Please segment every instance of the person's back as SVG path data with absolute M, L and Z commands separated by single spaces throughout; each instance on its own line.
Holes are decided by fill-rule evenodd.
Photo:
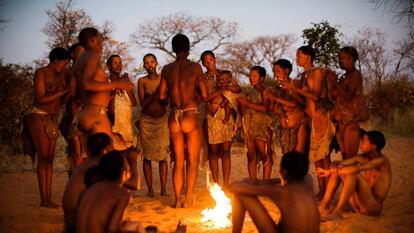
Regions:
M 109 225 L 114 212 L 119 208 L 126 209 L 131 197 L 127 190 L 115 183 L 106 180 L 97 183 L 85 191 L 80 202 L 78 215 L 77 217 L 78 233 L 103 233 L 110 232 Z
M 304 184 L 305 181 L 299 183 L 287 184 L 284 188 L 283 198 L 283 202 L 277 202 L 278 208 L 280 209 L 282 220 L 278 226 L 281 232 L 298 233 L 308 233 L 319 232 L 320 218 L 318 207 L 315 201 L 312 190 L 308 188 L 306 184 Z
M 182 109 L 193 107 L 198 107 L 199 103 L 199 95 L 196 89 L 196 84 L 198 83 L 198 79 L 202 76 L 202 70 L 199 64 L 185 59 L 181 60 L 178 60 L 165 66 L 163 69 L 162 77 L 166 80 L 167 87 L 170 93 L 171 102 L 173 108 Z
M 63 201 L 62 201 L 64 213 L 65 225 L 66 232 L 76 232 L 76 215 L 78 208 L 80 198 L 86 187 L 84 183 L 84 179 L 85 175 L 89 168 L 98 164 L 101 155 L 106 152 L 106 149 L 109 145 L 111 141 L 108 135 L 104 133 L 97 133 L 90 136 L 87 141 L 87 146 L 91 153 L 91 157 L 88 158 L 87 161 L 75 169 L 66 186 L 63 196 Z

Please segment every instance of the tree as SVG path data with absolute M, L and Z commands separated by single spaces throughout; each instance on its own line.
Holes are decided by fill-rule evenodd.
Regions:
M 218 59 L 219 66 L 228 69 L 232 71 L 235 77 L 239 77 L 241 75 L 248 77 L 250 68 L 254 65 L 261 65 L 265 67 L 271 67 L 274 62 L 280 58 L 286 56 L 295 41 L 294 37 L 291 35 L 280 35 L 276 36 L 260 36 L 248 41 L 234 43 L 227 46 L 224 51 L 223 58 Z
M 404 20 L 405 19 L 407 19 L 407 24 L 405 24 L 409 27 L 412 27 L 412 22 L 414 18 L 414 0 L 395 0 L 391 2 L 386 0 L 371 0 L 369 1 L 375 5 L 375 9 L 380 9 L 378 8 L 383 7 L 384 11 L 387 7 L 387 4 L 390 3 L 390 8 L 391 12 L 395 14 L 393 18 L 393 23 L 397 24 Z
M 199 52 L 198 49 L 205 48 L 215 51 L 230 43 L 237 33 L 238 27 L 236 23 L 232 22 L 227 22 L 219 18 L 215 17 L 202 18 L 183 13 L 177 13 L 166 16 L 159 17 L 139 25 L 137 31 L 131 35 L 132 41 L 141 47 L 158 50 L 164 53 L 170 58 L 175 58 L 175 55 L 172 50 L 171 45 L 171 40 L 173 36 L 179 33 L 182 33 L 188 36 L 190 40 L 190 49 Z
M 313 27 L 302 30 L 302 38 L 304 39 L 304 43 L 310 45 L 316 50 L 316 54 L 315 63 L 319 65 L 327 67 L 332 66 L 336 67 L 337 61 L 338 63 L 337 55 L 340 49 L 339 38 L 343 35 L 335 26 L 331 26 L 327 21 L 323 21 L 319 23 L 312 23 Z
M 24 114 L 32 106 L 33 98 L 33 71 L 31 67 L 12 64 L 5 64 L 0 60 L 0 120 L 0 144 L 3 145 L 10 145 L 16 152 L 19 147 L 19 139 L 23 113 Z
M 78 42 L 77 37 L 81 29 L 85 27 L 90 27 L 94 25 L 91 18 L 84 10 L 78 9 L 74 9 L 75 1 L 71 0 L 63 0 L 56 3 L 56 8 L 53 10 L 47 10 L 46 13 L 49 19 L 45 26 L 42 28 L 42 32 L 46 34 L 48 37 L 47 45 L 51 48 L 58 47 L 69 48 L 69 46 L 77 42 Z
M 56 4 L 56 8 L 53 10 L 47 10 L 46 13 L 48 15 L 49 19 L 45 26 L 41 29 L 48 37 L 48 41 L 46 42 L 50 49 L 57 47 L 69 48 L 73 44 L 78 42 L 77 36 L 82 29 L 86 27 L 95 27 L 102 33 L 104 48 L 102 57 L 103 61 L 111 55 L 116 54 L 120 55 L 123 59 L 124 64 L 128 65 L 133 59 L 129 54 L 128 45 L 124 42 L 119 42 L 113 38 L 112 33 L 114 30 L 113 24 L 109 21 L 105 21 L 101 26 L 97 26 L 89 15 L 83 9 L 74 9 L 75 0 L 61 0 Z M 37 61 L 35 61 L 36 67 L 42 66 L 47 63 L 47 59 L 42 58 Z

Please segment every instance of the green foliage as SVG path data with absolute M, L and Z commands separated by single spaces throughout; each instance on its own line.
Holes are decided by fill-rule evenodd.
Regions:
M 16 150 L 19 148 L 19 138 L 22 120 L 22 116 L 32 105 L 34 93 L 33 92 L 33 72 L 32 67 L 13 64 L 4 64 L 0 60 L 0 106 L 1 104 L 0 113 L 0 144 L 6 145 L 6 144 Z
M 330 25 L 327 21 L 323 21 L 319 23 L 312 23 L 313 27 L 302 30 L 302 38 L 304 38 L 304 43 L 311 46 L 316 50 L 316 54 L 315 63 L 322 66 L 329 67 L 336 66 L 337 62 L 338 62 L 337 55 L 340 49 L 339 39 L 343 34 L 339 31 L 337 27 Z

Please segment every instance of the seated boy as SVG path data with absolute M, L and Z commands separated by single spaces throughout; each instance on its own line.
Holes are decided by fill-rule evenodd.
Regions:
M 317 169 L 318 176 L 329 176 L 327 189 L 323 199 L 319 207 L 323 220 L 327 221 L 341 218 L 345 204 L 349 201 L 354 210 L 359 213 L 367 215 L 380 215 L 382 208 L 382 204 L 386 197 L 390 188 L 392 176 L 390 162 L 381 152 L 386 143 L 384 135 L 378 131 L 368 131 L 363 135 L 360 147 L 361 154 L 349 159 L 338 162 L 332 164 L 330 169 L 326 170 L 321 168 Z M 338 187 L 339 181 L 342 181 L 343 185 L 339 200 L 336 207 L 331 214 L 328 210 L 327 207 Z
M 309 161 L 306 155 L 295 152 L 289 152 L 282 156 L 280 173 L 281 177 L 281 185 L 278 179 L 262 181 L 252 180 L 248 180 L 232 183 L 229 188 L 230 192 L 234 193 L 232 218 L 233 226 L 233 232 L 241 232 L 244 221 L 245 213 L 247 210 L 259 232 L 279 232 L 300 233 L 298 232 L 308 233 L 319 232 L 320 221 L 318 209 L 313 195 L 312 182 L 307 175 L 309 165 Z M 271 199 L 277 205 L 280 210 L 281 216 L 279 223 L 275 223 L 263 205 L 259 200 L 258 196 L 265 196 Z
M 77 216 L 77 227 L 78 233 L 90 233 L 94 232 L 98 233 L 115 232 L 146 232 L 140 222 L 124 221 L 126 209 L 131 199 L 131 194 L 123 186 L 124 182 L 129 178 L 127 169 L 128 169 L 126 160 L 119 151 L 112 151 L 102 157 L 99 163 L 99 169 L 105 179 L 94 184 L 84 192 L 80 201 Z
M 85 162 L 75 169 L 66 186 L 63 197 L 63 205 L 65 225 L 65 232 L 76 232 L 76 215 L 80 197 L 82 192 L 86 189 L 84 182 L 85 173 L 86 173 L 88 169 L 98 164 L 101 156 L 107 152 L 107 147 L 110 145 L 111 141 L 110 137 L 104 133 L 97 133 L 90 136 L 87 140 L 87 146 L 91 154 Z

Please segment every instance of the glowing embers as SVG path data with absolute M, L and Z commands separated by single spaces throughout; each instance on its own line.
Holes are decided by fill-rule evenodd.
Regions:
M 221 228 L 225 228 L 231 226 L 231 214 L 232 210 L 231 201 L 225 194 L 221 188 L 217 183 L 213 183 L 208 187 L 211 196 L 212 196 L 216 203 L 215 207 L 213 209 L 209 208 L 203 210 L 201 213 L 204 217 L 200 220 L 204 223 L 210 228 L 217 229 Z

